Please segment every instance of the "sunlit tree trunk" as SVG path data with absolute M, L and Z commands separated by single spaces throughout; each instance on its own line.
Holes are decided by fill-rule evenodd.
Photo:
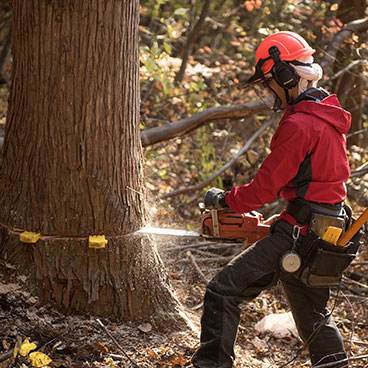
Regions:
M 43 301 L 55 304 L 65 311 L 87 312 L 131 318 L 154 318 L 158 323 L 174 317 L 177 309 L 177 302 L 170 289 L 164 268 L 155 248 L 147 237 L 134 233 L 144 225 L 145 205 L 142 149 L 139 134 L 138 0 L 73 0 L 57 1 L 35 0 L 13 0 L 13 45 L 14 67 L 4 143 L 1 160 L 0 195 L 1 250 L 2 258 L 26 271 L 34 273 L 37 293 Z M 109 242 L 104 249 L 89 248 L 89 235 L 105 235 Z M 20 234 L 24 231 L 42 234 L 35 244 L 20 242 Z

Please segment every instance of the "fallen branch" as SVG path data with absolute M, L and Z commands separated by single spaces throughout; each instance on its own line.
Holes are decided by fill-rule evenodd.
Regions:
M 368 261 L 363 261 L 359 262 L 354 262 L 349 265 L 351 266 L 357 266 L 364 265 L 368 265 Z
M 368 290 L 368 286 L 359 282 L 358 281 L 347 278 L 344 274 L 343 276 L 343 281 L 347 282 L 351 284 L 356 285 L 365 290 Z
M 22 343 L 22 339 L 21 336 L 17 336 L 16 343 L 16 344 L 15 348 L 7 352 L 0 355 L 0 362 L 6 361 L 7 360 L 14 356 L 15 357 L 16 357 L 20 349 L 21 343 Z
M 14 354 L 14 350 L 11 350 L 7 352 L 0 355 L 0 362 L 2 362 L 11 358 L 11 356 L 12 358 Z
M 95 319 L 98 323 L 103 329 L 108 336 L 109 336 L 116 346 L 124 355 L 134 367 L 139 368 L 141 367 L 133 360 L 129 357 L 129 356 L 124 350 L 118 343 L 101 321 L 99 319 Z
M 201 258 L 196 261 L 198 263 L 215 263 L 213 262 L 227 263 L 232 260 L 235 256 L 228 256 L 230 257 L 226 257 L 206 258 Z M 176 262 L 177 263 L 182 263 L 186 264 L 190 262 L 188 259 L 181 259 Z
M 158 197 L 163 200 L 165 198 L 177 196 L 177 195 L 186 193 L 200 190 L 208 185 L 220 175 L 233 165 L 239 157 L 245 153 L 249 148 L 252 143 L 260 136 L 263 131 L 275 122 L 278 118 L 280 114 L 275 114 L 272 119 L 263 125 L 260 129 L 255 132 L 241 149 L 237 153 L 231 160 L 220 169 L 204 181 L 198 184 L 184 188 L 178 189 Z
M 215 120 L 233 118 L 231 119 L 245 118 L 250 116 L 263 110 L 267 107 L 263 101 L 256 101 L 243 104 L 226 106 L 221 106 L 208 109 L 178 121 L 161 126 L 141 131 L 141 140 L 143 146 L 147 146 L 181 136 L 195 129 L 208 122 Z
M 341 364 L 350 362 L 351 361 L 366 359 L 368 359 L 368 355 L 360 355 L 362 356 L 351 357 L 336 361 L 328 363 L 317 365 L 313 365 L 312 368 L 323 368 L 336 367 L 337 362 L 338 363 Z
M 340 296 L 335 293 L 331 293 L 331 296 L 335 298 L 344 299 L 345 299 L 345 297 L 349 299 L 361 300 L 362 301 L 365 303 L 368 301 L 368 296 L 354 295 L 351 294 L 347 295 L 345 293 L 345 296 Z
M 203 281 L 207 283 L 208 281 L 198 265 L 194 257 L 191 252 L 192 251 L 187 251 L 187 256 L 190 262 L 194 269 Z
M 212 245 L 221 244 L 221 243 L 214 242 L 210 242 L 204 241 L 205 242 L 200 242 L 198 243 L 181 245 L 177 246 L 176 243 L 173 247 L 169 246 L 165 249 L 168 251 L 180 251 L 188 249 L 199 248 L 205 247 L 206 248 Z

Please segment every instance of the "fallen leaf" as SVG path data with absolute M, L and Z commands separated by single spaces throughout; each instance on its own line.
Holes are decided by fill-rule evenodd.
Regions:
M 152 329 L 152 325 L 149 323 L 145 323 L 140 325 L 139 324 L 138 329 L 141 331 L 145 333 L 147 333 L 151 331 Z
M 19 354 L 24 357 L 26 357 L 29 353 L 31 351 L 37 348 L 37 345 L 33 343 L 30 343 L 28 338 L 26 338 L 23 343 L 22 343 L 20 347 Z
M 13 284 L 12 283 L 8 284 L 0 284 L 0 295 L 7 294 L 20 288 L 21 287 L 17 284 Z
M 52 361 L 46 354 L 39 352 L 34 352 L 30 354 L 29 357 L 28 361 L 31 363 L 32 367 L 40 368 L 43 367 L 47 366 Z
M 107 344 L 104 342 L 97 342 L 97 345 L 98 349 L 102 351 L 107 352 L 109 351 L 107 347 L 105 345 Z

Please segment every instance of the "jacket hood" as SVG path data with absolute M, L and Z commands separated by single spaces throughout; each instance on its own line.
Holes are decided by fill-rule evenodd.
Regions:
M 350 128 L 351 122 L 351 114 L 340 106 L 339 102 L 336 95 L 328 95 L 328 93 L 322 89 L 313 88 L 301 94 L 291 107 L 292 112 L 302 112 L 307 114 L 314 115 L 332 125 L 340 134 L 347 134 Z

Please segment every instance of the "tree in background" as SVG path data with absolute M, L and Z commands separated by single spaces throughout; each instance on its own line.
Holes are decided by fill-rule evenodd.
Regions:
M 39 0 L 14 0 L 12 4 L 13 20 L 13 74 L 4 144 L 1 157 L 0 198 L 1 255 L 3 259 L 34 275 L 36 292 L 43 301 L 55 304 L 65 311 L 89 312 L 128 318 L 151 318 L 158 323 L 177 320 L 178 304 L 170 289 L 164 268 L 155 247 L 146 236 L 134 233 L 143 226 L 146 214 L 144 189 L 143 158 L 139 134 L 139 126 L 138 1 L 84 0 L 58 2 Z M 98 235 L 107 237 L 107 246 L 102 238 L 89 238 Z

